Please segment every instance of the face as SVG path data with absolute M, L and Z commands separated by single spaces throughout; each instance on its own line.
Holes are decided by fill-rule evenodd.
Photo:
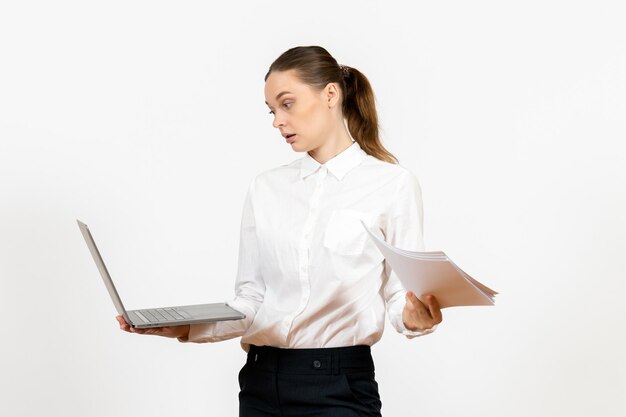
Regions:
M 284 141 L 291 146 L 294 151 L 301 152 L 314 150 L 322 145 L 327 139 L 335 125 L 337 118 L 337 108 L 339 93 L 334 83 L 330 83 L 320 91 L 316 91 L 308 85 L 303 83 L 297 78 L 295 70 L 286 71 L 272 71 L 265 82 L 265 99 L 273 118 L 273 126 L 279 130 Z

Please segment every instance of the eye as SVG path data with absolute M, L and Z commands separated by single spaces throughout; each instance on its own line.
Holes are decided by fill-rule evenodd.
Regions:
M 282 106 L 285 106 L 286 108 L 290 108 L 287 106 L 293 104 L 290 102 L 286 102 L 282 104 L 284 105 Z
M 273 111 L 269 111 L 269 114 L 274 114 L 274 112 Z

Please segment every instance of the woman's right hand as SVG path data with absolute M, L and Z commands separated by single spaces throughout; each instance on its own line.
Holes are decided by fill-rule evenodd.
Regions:
M 141 334 L 148 334 L 155 335 L 172 338 L 187 338 L 189 334 L 190 325 L 174 326 L 164 326 L 160 327 L 146 328 L 142 329 L 134 328 L 127 323 L 122 315 L 119 315 L 115 317 L 119 323 L 121 329 L 127 332 Z

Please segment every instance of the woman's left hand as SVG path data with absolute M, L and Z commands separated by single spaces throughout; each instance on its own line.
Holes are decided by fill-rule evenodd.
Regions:
M 420 301 L 413 292 L 408 291 L 406 295 L 406 301 L 402 316 L 404 325 L 408 330 L 415 331 L 421 331 L 430 329 L 437 324 L 441 323 L 442 319 L 442 314 L 437 300 L 433 294 L 426 295 L 426 304 Z

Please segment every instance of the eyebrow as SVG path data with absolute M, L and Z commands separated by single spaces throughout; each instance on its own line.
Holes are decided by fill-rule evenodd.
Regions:
M 281 92 L 277 95 L 275 99 L 278 100 L 282 95 L 286 94 L 290 94 L 292 92 L 287 91 L 283 91 Z M 269 102 L 268 104 L 266 100 L 265 103 L 267 105 L 269 105 Z

